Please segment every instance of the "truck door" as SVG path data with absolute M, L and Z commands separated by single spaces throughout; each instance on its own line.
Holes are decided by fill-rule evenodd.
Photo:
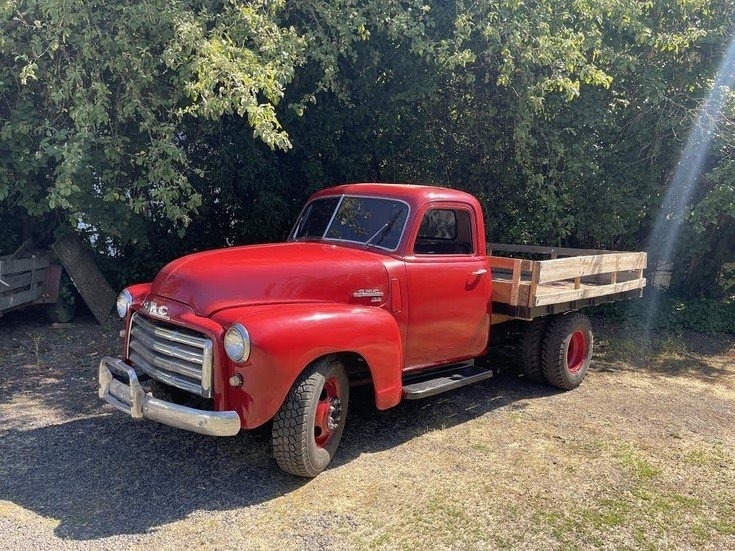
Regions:
M 475 234 L 476 223 L 472 209 L 462 204 L 430 204 L 419 216 L 420 222 L 414 232 L 406 252 L 406 262 L 408 305 L 408 326 L 406 348 L 406 368 L 410 369 L 469 358 L 481 354 L 486 347 L 489 334 L 489 304 L 491 280 L 485 251 L 478 250 L 480 241 Z

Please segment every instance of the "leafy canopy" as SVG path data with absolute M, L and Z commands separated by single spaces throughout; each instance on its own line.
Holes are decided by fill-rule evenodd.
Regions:
M 730 0 L 488 0 L 444 2 L 429 0 L 312 0 L 190 1 L 14 0 L 0 3 L 0 218 L 13 221 L 0 229 L 0 249 L 10 249 L 23 219 L 38 227 L 56 226 L 93 229 L 103 246 L 129 258 L 141 252 L 133 243 L 149 243 L 145 263 L 158 264 L 172 255 L 199 248 L 281 237 L 304 198 L 313 190 L 336 182 L 374 179 L 442 184 L 470 190 L 485 202 L 491 239 L 608 248 L 642 248 L 697 109 L 708 89 L 735 20 L 735 7 Z M 681 258 L 716 258 L 709 270 L 719 275 L 735 249 L 732 231 L 732 102 L 718 124 L 711 159 L 690 215 Z M 681 268 L 697 281 L 692 261 Z

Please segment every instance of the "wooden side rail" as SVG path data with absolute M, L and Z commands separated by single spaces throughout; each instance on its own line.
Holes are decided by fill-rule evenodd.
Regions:
M 50 262 L 48 255 L 41 255 L 28 258 L 13 260 L 0 260 L 0 312 L 40 298 L 45 284 L 46 272 Z
M 646 253 L 632 252 L 592 251 L 588 249 L 568 249 L 547 247 L 489 244 L 488 251 L 514 252 L 555 256 L 547 260 L 530 260 L 489 255 L 489 264 L 493 274 L 493 302 L 528 308 L 567 303 L 609 295 L 617 295 L 645 287 L 646 281 L 643 275 L 647 260 Z M 566 255 L 562 259 L 555 255 Z

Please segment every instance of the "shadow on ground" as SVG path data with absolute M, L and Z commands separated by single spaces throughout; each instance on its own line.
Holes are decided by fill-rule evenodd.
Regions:
M 731 356 L 735 363 L 735 336 L 724 334 L 705 334 L 692 331 L 668 332 L 659 330 L 648 332 L 634 332 L 627 326 L 596 320 L 595 329 L 597 334 L 593 370 L 610 372 L 623 371 L 647 372 L 654 376 L 685 376 L 705 382 L 712 382 L 718 379 L 729 379 L 733 377 L 733 370 L 722 362 L 712 361 L 714 357 L 720 358 Z
M 83 316 L 72 325 L 56 328 L 29 313 L 18 314 L 0 319 L 0 498 L 60 522 L 54 531 L 61 539 L 90 540 L 121 534 L 141 534 L 183 518 L 197 510 L 225 511 L 264 503 L 310 483 L 282 472 L 273 461 L 269 435 L 248 433 L 232 438 L 209 438 L 146 421 L 136 422 L 104 405 L 97 397 L 96 365 L 103 354 L 117 354 L 119 326 L 114 319 L 102 326 Z M 393 448 L 429 431 L 448 430 L 501 408 L 523 409 L 529 400 L 558 392 L 543 386 L 525 385 L 507 370 L 488 381 L 421 401 L 407 401 L 389 411 L 376 411 L 369 389 L 355 389 L 346 428 L 332 468 L 348 464 L 360 455 Z M 27 406 L 41 412 L 29 420 Z
M 87 311 L 76 317 L 73 323 L 60 325 L 48 323 L 40 310 L 28 309 L 10 313 L 0 319 L 0 406 L 16 402 L 19 396 L 69 417 L 92 412 L 98 409 L 98 405 L 87 397 L 95 392 L 97 367 L 100 358 L 105 355 L 118 353 L 121 345 L 119 320 L 113 316 L 103 325 L 99 325 Z M 8 426 L 0 426 L 0 432 Z M 77 395 L 85 395 L 82 400 Z
M 13 430 L 0 433 L 0 498 L 37 513 L 60 521 L 54 532 L 63 539 L 90 540 L 121 534 L 143 534 L 156 527 L 179 520 L 196 510 L 230 510 L 266 502 L 309 483 L 308 479 L 297 478 L 280 471 L 272 457 L 269 436 L 255 433 L 220 439 L 201 436 L 145 421 L 138 422 L 98 405 L 94 417 L 28 430 Z M 502 377 L 419 402 L 407 402 L 386 412 L 376 412 L 366 392 L 356 392 L 343 439 L 332 467 L 348 463 L 363 453 L 392 448 L 431 430 L 446 430 L 504 406 L 522 408 L 524 400 L 553 393 L 546 388 L 520 384 L 513 377 Z M 96 402 L 96 396 L 86 396 L 85 400 Z

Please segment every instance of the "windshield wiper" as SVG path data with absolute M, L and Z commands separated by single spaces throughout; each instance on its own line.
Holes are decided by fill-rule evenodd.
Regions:
M 365 242 L 365 245 L 368 246 L 372 245 L 376 246 L 381 243 L 391 230 L 395 223 L 403 212 L 400 208 L 396 212 L 389 221 L 384 224 L 372 237 Z M 374 244 L 373 241 L 375 239 L 380 237 Z

